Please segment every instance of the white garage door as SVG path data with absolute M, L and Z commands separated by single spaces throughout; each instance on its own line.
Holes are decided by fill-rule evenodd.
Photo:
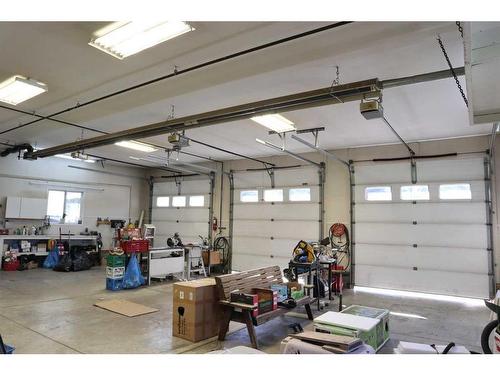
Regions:
M 313 167 L 303 167 L 290 169 L 275 170 L 275 187 L 271 189 L 271 179 L 266 171 L 234 172 L 234 192 L 232 247 L 232 270 L 245 270 L 274 265 L 286 268 L 290 260 L 293 248 L 300 240 L 313 241 L 318 241 L 320 236 L 320 192 L 318 168 Z
M 193 243 L 199 243 L 201 240 L 199 236 L 207 237 L 209 230 L 210 198 L 211 196 L 210 179 L 202 179 L 200 180 L 188 180 L 180 181 L 180 186 L 175 181 L 159 182 L 155 182 L 153 186 L 153 199 L 152 224 L 156 226 L 155 247 L 166 246 L 166 240 L 177 232 L 180 236 L 184 244 Z
M 364 286 L 472 297 L 488 297 L 490 287 L 487 214 L 485 201 L 484 158 L 464 159 L 417 160 L 418 184 L 411 185 L 410 162 L 362 163 L 355 165 L 354 211 L 355 255 L 355 285 Z

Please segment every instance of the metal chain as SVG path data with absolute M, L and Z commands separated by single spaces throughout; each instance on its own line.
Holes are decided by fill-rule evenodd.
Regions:
M 460 21 L 456 21 L 456 26 L 458 27 L 458 31 L 460 32 L 462 38 L 464 38 L 463 29 L 462 25 L 461 27 L 461 23 Z
M 464 101 L 466 106 L 468 107 L 468 101 L 466 96 L 462 88 L 455 71 L 453 67 L 446 51 L 443 43 L 440 37 L 437 38 L 440 47 L 449 67 L 457 86 Z

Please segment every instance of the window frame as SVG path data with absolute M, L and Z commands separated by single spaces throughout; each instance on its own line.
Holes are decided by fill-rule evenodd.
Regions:
M 48 189 L 47 202 L 47 208 L 46 213 L 49 218 L 50 225 L 83 225 L 83 208 L 84 192 L 76 190 L 56 189 Z M 58 192 L 64 192 L 63 210 L 61 218 L 57 221 L 53 219 L 49 214 L 48 210 L 49 206 L 50 193 L 51 191 Z M 80 194 L 79 209 L 79 213 L 77 222 L 66 222 L 67 202 L 67 197 L 68 193 Z M 62 223 L 61 220 L 65 220 Z
M 459 183 L 451 183 L 439 184 L 438 191 L 439 200 L 450 201 L 471 201 L 472 199 L 472 188 L 471 183 L 465 182 L 461 182 Z M 463 185 L 468 186 L 468 190 L 469 196 L 465 198 L 456 198 L 450 197 L 452 198 L 446 198 L 442 197 L 441 187 L 446 186 L 460 186 L 458 185 Z
M 379 186 L 366 186 L 364 189 L 364 199 L 365 201 L 374 202 L 391 202 L 393 201 L 392 186 L 386 185 L 384 186 L 383 184 L 382 186 L 378 185 Z M 367 190 L 371 188 L 387 188 L 389 189 L 390 199 L 369 199 L 368 194 L 369 194 Z
M 399 191 L 399 196 L 400 200 L 405 201 L 430 201 L 430 192 L 429 185 L 427 184 L 417 184 L 413 185 L 401 185 Z M 426 187 L 427 189 L 427 198 L 418 198 L 413 197 L 409 198 L 403 198 L 403 194 L 402 192 L 403 188 L 409 188 L 418 187 Z
M 170 196 L 157 196 L 156 199 L 156 207 L 164 208 L 169 207 L 170 207 L 170 200 L 171 202 Z M 160 199 L 162 198 L 167 200 L 167 204 L 160 205 L 158 202 L 159 198 Z
M 178 195 L 176 196 L 172 196 L 171 203 L 171 207 L 178 208 L 183 208 L 187 207 L 188 200 L 186 195 Z M 182 205 L 178 205 L 174 204 L 174 200 L 177 198 L 184 198 L 184 204 Z
M 196 207 L 194 208 L 201 207 L 205 207 L 205 195 L 190 195 L 188 201 L 188 207 Z M 191 202 L 192 198 L 198 198 L 201 197 L 202 199 L 202 204 L 200 205 L 193 205 Z
M 263 201 L 267 203 L 280 203 L 284 202 L 284 189 L 280 188 L 275 188 L 273 189 L 264 189 L 263 192 Z M 270 192 L 271 191 L 281 191 L 281 200 L 267 200 L 266 197 L 266 192 Z
M 239 197 L 240 202 L 243 203 L 258 203 L 259 201 L 259 190 L 257 189 L 247 189 L 245 190 L 240 190 Z M 246 193 L 244 192 L 256 192 L 256 200 L 243 200 L 242 197 L 242 193 Z
M 289 188 L 288 191 L 288 200 L 291 202 L 311 202 L 312 200 L 312 192 L 310 187 L 298 187 L 296 188 Z M 308 199 L 292 199 L 292 191 L 297 191 L 300 190 L 307 190 L 308 192 Z

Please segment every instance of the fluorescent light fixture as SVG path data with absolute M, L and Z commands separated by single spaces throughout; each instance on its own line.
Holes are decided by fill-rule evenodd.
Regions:
M 195 29 L 185 22 L 179 21 L 132 21 L 128 22 L 115 22 L 96 32 L 93 39 L 88 44 L 103 51 L 119 59 L 123 59 L 127 57 L 193 30 Z
M 47 91 L 47 86 L 43 83 L 17 75 L 16 75 L 0 83 L 0 101 L 13 105 L 16 105 Z
M 283 116 L 279 114 L 267 114 L 269 115 L 255 116 L 250 119 L 258 123 L 275 132 L 280 133 L 296 130 L 294 123 Z
M 81 161 L 89 163 L 95 163 L 95 160 L 93 159 L 87 159 L 75 157 L 70 156 L 72 155 L 64 154 L 56 154 L 58 155 L 54 155 L 54 156 L 59 158 L 72 160 L 75 161 Z
M 387 289 L 355 286 L 354 289 L 355 292 L 363 292 L 382 295 L 397 297 L 405 297 L 419 299 L 425 299 L 444 302 L 449 302 L 460 303 L 469 306 L 484 306 L 484 301 L 481 299 L 462 297 L 444 295 L 415 292 L 404 291 Z
M 144 143 L 136 141 L 119 141 L 121 142 L 116 142 L 115 145 L 122 147 L 129 148 L 134 150 L 148 153 L 153 152 L 158 150 L 158 149 L 154 147 Z

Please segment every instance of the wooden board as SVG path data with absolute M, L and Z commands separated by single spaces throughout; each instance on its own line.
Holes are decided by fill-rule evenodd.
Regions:
M 133 317 L 151 313 L 159 311 L 158 309 L 131 302 L 126 300 L 115 299 L 111 300 L 102 301 L 95 303 L 94 306 L 129 317 Z
M 331 348 L 344 352 L 349 352 L 357 347 L 363 343 L 360 339 L 351 337 L 325 333 L 310 331 L 306 331 L 299 333 L 289 335 L 292 337 L 304 341 L 316 344 L 320 344 L 328 347 L 327 350 L 332 351 Z
M 279 266 L 272 266 L 258 269 L 250 270 L 237 273 L 219 276 L 215 277 L 219 292 L 219 298 L 222 300 L 229 300 L 231 293 L 237 291 L 243 293 L 249 293 L 252 288 L 268 288 L 273 284 L 282 284 L 283 280 Z

